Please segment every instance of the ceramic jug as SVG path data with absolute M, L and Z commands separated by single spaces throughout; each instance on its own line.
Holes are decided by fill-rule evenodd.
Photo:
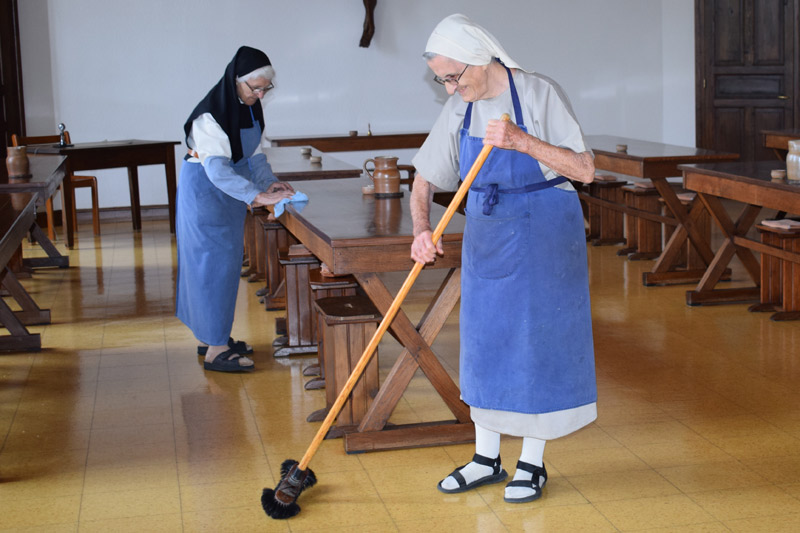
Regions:
M 787 170 L 786 171 L 787 179 L 791 181 L 800 181 L 800 139 L 795 140 L 790 140 L 788 143 L 788 150 L 786 161 Z
M 7 148 L 6 166 L 9 178 L 22 178 L 29 177 L 29 161 L 27 155 L 27 146 L 11 146 Z
M 366 160 L 363 167 L 365 171 L 373 181 L 376 195 L 394 195 L 400 193 L 400 173 L 397 167 L 398 157 L 390 156 L 378 156 Z M 373 163 L 375 168 L 371 171 L 367 167 L 368 163 Z

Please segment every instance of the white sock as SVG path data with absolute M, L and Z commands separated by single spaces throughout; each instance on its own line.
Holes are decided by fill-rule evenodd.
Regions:
M 521 461 L 541 467 L 543 464 L 543 454 L 546 442 L 547 441 L 543 440 L 527 437 L 523 439 L 522 452 L 520 456 Z M 522 499 L 531 496 L 536 491 L 531 487 L 505 487 L 505 497 L 509 499 Z M 513 479 L 518 480 L 530 481 L 533 475 L 529 472 L 521 469 L 516 469 Z M 543 480 L 540 476 L 539 485 L 541 486 Z
M 494 459 L 499 456 L 500 444 L 500 434 L 481 427 L 475 423 L 476 443 L 476 453 L 489 458 Z M 493 473 L 492 467 L 479 464 L 472 461 L 459 470 L 464 479 L 467 484 Z M 459 485 L 455 478 L 451 476 L 447 476 L 441 483 L 442 488 L 449 490 L 457 489 Z

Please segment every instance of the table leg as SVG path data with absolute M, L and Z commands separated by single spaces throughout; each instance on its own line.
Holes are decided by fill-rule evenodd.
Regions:
M 74 206 L 72 200 L 74 192 L 70 177 L 72 174 L 69 163 L 69 157 L 68 157 L 65 177 L 62 182 L 62 224 L 65 229 L 66 237 L 66 244 L 69 249 L 73 248 L 74 244 L 74 234 L 75 228 L 73 225 L 73 212 Z
M 712 196 L 698 193 L 698 197 L 708 210 L 722 231 L 726 239 L 709 265 L 695 290 L 686 292 L 686 300 L 688 305 L 699 305 L 705 303 L 713 303 L 758 300 L 760 293 L 760 265 L 750 249 L 735 245 L 735 238 L 745 236 L 761 211 L 761 206 L 750 205 L 746 206 L 735 223 L 729 217 L 720 199 Z M 756 286 L 752 287 L 725 289 L 715 289 L 716 285 L 721 279 L 730 261 L 735 255 L 739 257 Z
M 141 210 L 139 193 L 138 170 L 137 166 L 127 166 L 131 205 L 131 209 L 133 229 L 136 230 L 141 230 Z
M 165 147 L 165 170 L 168 199 L 168 207 L 169 215 L 170 231 L 173 235 L 175 231 L 176 199 L 176 177 L 175 160 L 174 147 L 170 144 Z
M 682 205 L 676 193 L 665 179 L 654 179 L 652 180 L 664 201 L 668 209 L 677 220 L 678 224 L 661 255 L 656 262 L 651 272 L 643 273 L 643 285 L 651 285 L 669 283 L 685 283 L 698 281 L 703 275 L 704 271 L 700 269 L 690 269 L 678 270 L 675 265 L 682 248 L 686 245 L 687 239 L 699 254 L 701 259 L 708 265 L 713 259 L 714 254 L 709 244 L 704 238 L 698 225 L 703 213 L 704 205 L 695 199 L 688 210 Z
M 460 298 L 460 270 L 456 269 L 450 271 L 416 328 L 401 309 L 391 325 L 392 334 L 403 344 L 404 348 L 360 424 L 357 432 L 345 435 L 347 452 L 465 442 L 470 442 L 474 437 L 468 406 L 461 401 L 459 389 L 436 357 L 430 346 Z M 421 369 L 454 415 L 457 420 L 393 427 L 388 431 L 383 431 L 390 416 L 417 369 Z M 384 314 L 394 298 L 376 274 L 354 274 L 364 291 L 379 310 Z

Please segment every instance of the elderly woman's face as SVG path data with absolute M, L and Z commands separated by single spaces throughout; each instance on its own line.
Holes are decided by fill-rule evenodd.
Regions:
M 254 104 L 258 101 L 273 87 L 270 79 L 264 78 L 254 78 L 247 81 L 239 82 L 237 84 L 237 93 L 239 97 L 246 105 L 250 106 Z
M 465 102 L 473 102 L 479 100 L 484 91 L 485 82 L 481 78 L 481 74 L 486 70 L 482 68 L 465 64 L 444 56 L 436 56 L 427 62 L 429 67 L 436 77 L 445 82 L 444 85 L 448 93 L 452 95 L 457 91 Z

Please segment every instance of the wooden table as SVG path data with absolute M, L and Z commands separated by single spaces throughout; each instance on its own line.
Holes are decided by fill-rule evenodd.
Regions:
M 428 132 L 420 133 L 395 133 L 349 136 L 350 135 L 323 135 L 280 137 L 269 137 L 273 146 L 311 146 L 323 152 L 354 151 L 393 149 L 419 148 L 427 137 Z
M 788 142 L 791 140 L 800 139 L 800 129 L 786 129 L 784 130 L 764 130 L 761 132 L 764 137 L 764 146 L 768 148 L 772 148 L 775 153 L 777 158 L 785 161 L 788 150 Z
M 737 160 L 739 155 L 690 147 L 686 147 L 606 135 L 589 135 L 584 138 L 595 155 L 595 165 L 598 169 L 651 180 L 668 209 L 672 213 L 671 217 L 629 208 L 622 205 L 596 199 L 580 192 L 581 199 L 652 221 L 678 226 L 664 250 L 657 260 L 652 270 L 643 274 L 644 285 L 671 283 L 681 283 L 697 281 L 704 272 L 700 270 L 682 270 L 674 266 L 680 252 L 671 245 L 672 241 L 686 240 L 680 225 L 689 217 L 695 218 L 700 215 L 696 201 L 687 211 L 666 178 L 680 176 L 679 165 L 683 164 Z M 697 250 L 706 264 L 714 258 L 711 250 Z M 617 145 L 627 145 L 627 150 L 623 152 L 617 150 Z
M 771 181 L 770 170 L 786 168 L 780 161 L 762 162 L 737 162 L 680 166 L 684 177 L 684 187 L 698 193 L 698 205 L 708 210 L 723 233 L 725 240 L 711 260 L 701 280 L 695 289 L 687 292 L 686 300 L 689 305 L 725 302 L 759 300 L 760 264 L 752 251 L 768 254 L 787 261 L 800 262 L 800 255 L 761 243 L 746 236 L 763 207 L 800 215 L 800 185 L 781 181 Z M 715 288 L 722 274 L 734 255 L 738 256 L 756 287 L 720 289 Z M 692 218 L 682 219 L 684 241 L 687 237 L 696 248 L 710 251 L 710 246 L 695 231 Z M 723 199 L 732 200 L 745 205 L 734 223 L 722 204 Z
M 470 442 L 474 440 L 474 427 L 470 419 L 468 406 L 460 400 L 460 391 L 431 350 L 431 345 L 460 297 L 460 260 L 464 218 L 456 213 L 443 236 L 444 255 L 428 268 L 444 268 L 450 270 L 419 324 L 415 326 L 401 309 L 389 329 L 404 347 L 356 432 L 345 434 L 345 450 L 351 452 Z M 381 313 L 385 313 L 394 298 L 379 277 L 380 272 L 409 272 L 414 265 L 410 257 L 410 248 L 413 238 L 408 195 L 394 199 L 376 199 L 372 196 L 363 196 L 360 191 L 361 181 L 351 180 L 311 181 L 298 185 L 311 199 L 300 212 L 291 205 L 278 220 L 336 274 L 353 274 L 369 298 Z M 439 422 L 386 427 L 390 416 L 417 369 L 421 369 L 454 415 L 455 419 Z M 444 207 L 433 204 L 431 214 L 432 221 L 437 222 L 444 212 Z
M 72 174 L 82 171 L 126 167 L 128 174 L 133 230 L 141 230 L 141 209 L 139 197 L 138 166 L 163 164 L 165 168 L 168 201 L 170 232 L 175 233 L 175 211 L 176 179 L 174 148 L 180 142 L 174 141 L 123 140 L 88 143 L 77 143 L 67 147 L 62 147 L 57 144 L 49 145 L 28 145 L 28 154 L 59 154 L 67 156 L 67 173 Z M 74 243 L 74 229 L 72 223 L 72 206 L 70 201 L 62 201 L 62 207 L 67 246 L 72 249 Z M 72 198 L 72 187 L 69 179 L 63 182 L 63 198 Z
M 31 334 L 24 325 L 45 324 L 50 323 L 50 311 L 40 309 L 21 284 L 8 265 L 35 222 L 35 211 L 36 195 L 27 193 L 0 194 L 0 284 L 19 305 L 22 309 L 14 312 L 4 300 L 0 297 L 0 323 L 8 330 L 9 335 L 0 336 L 0 350 L 6 351 L 29 350 L 37 351 L 41 349 L 41 339 L 39 334 Z
M 286 147 L 272 147 L 264 150 L 268 160 L 276 177 L 282 181 L 299 181 L 361 177 L 363 170 L 359 168 L 312 148 L 311 153 L 307 155 L 301 154 L 301 148 L 311 148 L 310 146 L 292 147 Z M 309 160 L 311 156 L 320 156 L 322 159 L 320 163 L 313 163 Z
M 66 169 L 66 157 L 58 155 L 29 155 L 29 160 L 31 177 L 27 179 L 8 179 L 5 172 L 0 173 L 0 193 L 33 193 L 36 206 L 44 206 L 47 199 L 53 196 L 59 188 L 64 180 Z M 55 266 L 64 268 L 69 266 L 69 257 L 61 254 L 52 243 L 43 230 L 36 224 L 34 218 L 34 222 L 29 229 L 35 240 L 47 254 L 47 258 L 27 258 L 22 260 L 22 266 L 29 267 Z M 16 266 L 19 267 L 19 259 L 15 259 Z M 20 258 L 22 254 L 17 254 Z

